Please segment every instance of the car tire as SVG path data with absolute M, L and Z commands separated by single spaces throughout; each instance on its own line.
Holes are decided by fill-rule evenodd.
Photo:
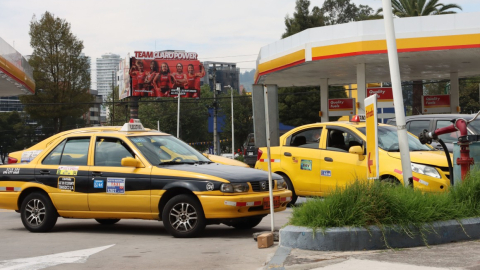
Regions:
M 289 177 L 283 174 L 281 174 L 287 185 L 287 189 L 291 191 L 292 193 L 292 200 L 286 205 L 289 207 L 294 206 L 298 198 L 298 197 L 295 192 L 293 185 Z
M 383 176 L 380 178 L 380 182 L 383 183 L 393 185 L 400 185 L 401 183 L 396 177 L 392 176 Z
M 53 204 L 50 199 L 46 194 L 39 192 L 34 192 L 26 196 L 26 197 L 22 202 L 20 210 L 21 218 L 23 224 L 26 229 L 32 232 L 46 232 L 51 230 L 55 225 L 58 218 L 58 214 Z
M 121 220 L 119 219 L 95 219 L 96 221 L 102 225 L 111 225 L 115 224 Z
M 234 219 L 233 221 L 225 223 L 227 225 L 236 228 L 234 229 L 244 230 L 253 228 L 257 226 L 262 220 L 264 216 L 252 216 L 254 217 L 250 217 Z
M 170 199 L 166 204 L 162 212 L 162 218 L 165 229 L 173 236 L 177 238 L 188 238 L 197 236 L 201 232 L 203 231 L 206 225 L 206 221 L 202 207 L 197 198 L 192 195 L 185 194 L 181 194 Z

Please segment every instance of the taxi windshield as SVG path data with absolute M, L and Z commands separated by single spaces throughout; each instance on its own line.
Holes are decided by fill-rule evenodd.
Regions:
M 151 135 L 149 136 L 134 136 L 129 138 L 132 142 L 148 160 L 152 165 L 164 165 L 187 164 L 194 164 L 213 163 L 200 153 L 198 151 L 182 141 L 170 135 Z
M 378 126 L 378 142 L 379 148 L 389 152 L 399 152 L 398 138 L 397 133 L 396 127 L 390 126 Z M 408 143 L 410 151 L 431 151 L 436 150 L 426 145 L 421 144 L 417 138 L 413 136 L 408 132 Z M 365 135 L 365 126 L 357 129 Z

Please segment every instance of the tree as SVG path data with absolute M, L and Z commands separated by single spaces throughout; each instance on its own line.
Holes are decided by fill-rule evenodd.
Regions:
M 323 15 L 319 8 L 315 6 L 310 14 L 309 10 L 310 2 L 309 0 L 297 0 L 296 3 L 295 11 L 292 18 L 287 15 L 285 18 L 285 32 L 282 36 L 282 39 L 300 32 L 306 29 L 325 25 L 323 19 Z
M 450 14 L 457 13 L 451 9 L 457 8 L 461 10 L 463 9 L 455 4 L 445 4 L 439 3 L 439 0 L 392 0 L 392 12 L 394 16 L 402 17 L 426 16 L 431 15 Z M 422 81 L 413 81 L 413 104 L 412 111 L 414 115 L 421 113 L 421 96 L 424 90 L 423 83 Z M 377 12 L 379 15 L 383 10 L 381 7 Z
M 77 119 L 87 112 L 93 97 L 89 94 L 90 82 L 89 61 L 82 53 L 84 43 L 71 33 L 69 23 L 55 16 L 47 11 L 42 16 L 40 20 L 36 20 L 35 15 L 30 23 L 30 44 L 33 50 L 29 63 L 33 70 L 33 74 L 36 85 L 36 94 L 21 96 L 20 99 L 25 106 L 25 110 L 34 120 L 53 119 L 53 132 L 57 133 L 66 129 L 68 119 Z
M 480 109 L 480 101 L 479 97 L 480 85 L 480 77 L 471 77 L 473 78 L 464 79 L 460 80 L 459 85 L 460 91 L 459 102 L 461 109 L 462 113 L 477 113 Z

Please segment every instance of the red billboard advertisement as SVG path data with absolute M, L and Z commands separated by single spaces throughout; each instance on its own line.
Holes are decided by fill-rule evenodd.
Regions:
M 370 87 L 372 88 L 367 88 L 367 97 L 377 94 L 377 100 L 378 102 L 382 102 L 393 101 L 393 95 L 392 88 L 390 87 Z
M 198 55 L 192 52 L 176 51 L 160 51 L 156 52 L 148 51 L 136 51 L 134 57 L 130 58 L 130 69 L 131 87 L 130 96 L 145 97 L 174 97 L 178 95 L 178 89 L 180 89 L 180 94 L 182 98 L 200 98 L 200 80 L 205 74 L 205 70 L 202 64 L 197 59 Z

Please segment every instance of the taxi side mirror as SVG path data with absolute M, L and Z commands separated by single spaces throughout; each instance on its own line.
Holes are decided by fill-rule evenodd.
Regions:
M 361 161 L 365 159 L 364 152 L 363 148 L 360 146 L 353 146 L 349 148 L 349 153 L 356 154 L 359 156 L 359 160 Z
M 141 163 L 141 162 L 134 158 L 130 157 L 126 157 L 121 159 L 121 165 L 125 167 L 134 167 L 139 168 L 144 166 Z

